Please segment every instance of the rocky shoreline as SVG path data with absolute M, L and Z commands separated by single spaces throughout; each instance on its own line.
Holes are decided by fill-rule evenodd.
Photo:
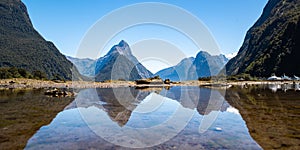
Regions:
M 259 85 L 268 84 L 299 84 L 300 82 L 300 81 L 231 81 L 221 82 L 199 81 L 186 81 L 174 84 L 137 84 L 133 81 L 116 81 L 102 82 L 80 81 L 73 81 L 59 82 L 42 80 L 28 79 L 19 78 L 16 78 L 12 79 L 4 79 L 0 80 L 0 89 L 24 89 L 45 88 L 43 89 L 50 88 L 57 88 L 61 89 L 62 88 L 73 89 L 96 88 L 104 88 L 127 87 L 160 87 L 183 86 L 204 86 L 208 87 L 211 86 L 215 87 L 220 86 L 226 87 L 235 86 Z

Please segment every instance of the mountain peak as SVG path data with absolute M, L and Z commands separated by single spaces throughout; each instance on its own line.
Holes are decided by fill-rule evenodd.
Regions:
M 209 53 L 205 51 L 199 51 L 199 54 L 208 54 L 209 56 Z
M 206 57 L 211 56 L 208 52 L 204 51 L 200 51 L 197 55 L 196 58 L 200 56 L 202 56 L 206 58 Z
M 122 40 L 118 43 L 119 44 L 113 46 L 109 52 L 110 56 L 112 54 L 117 54 L 129 56 L 133 54 L 132 53 L 128 43 L 126 41 Z
M 132 53 L 129 45 L 123 40 L 121 40 L 118 44 L 113 46 L 110 50 L 105 56 L 98 59 L 96 63 L 95 68 L 96 81 L 101 81 L 113 79 L 114 80 L 122 79 L 127 80 L 132 80 L 151 77 L 153 74 L 144 67 L 137 59 Z
M 122 47 L 127 46 L 129 46 L 127 42 L 123 40 L 121 40 L 118 45 L 118 46 Z
M 229 60 L 223 55 L 219 55 L 211 56 L 208 52 L 202 51 L 200 51 L 194 59 L 194 57 L 184 58 L 181 62 L 174 66 L 161 70 L 154 75 L 158 75 L 163 79 L 169 79 L 173 81 L 196 80 L 200 77 L 207 77 L 212 75 L 216 75 L 222 68 L 226 63 Z

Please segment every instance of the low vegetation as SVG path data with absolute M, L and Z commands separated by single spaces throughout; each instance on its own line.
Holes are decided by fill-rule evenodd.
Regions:
M 198 80 L 201 81 L 211 81 L 212 78 L 210 77 L 199 77 Z
M 204 77 L 200 77 L 199 76 L 198 81 L 222 81 L 226 80 L 233 81 L 255 81 L 260 80 L 256 77 L 254 77 L 249 74 L 244 74 L 245 73 L 241 74 L 228 76 L 214 76 Z
M 245 73 L 241 74 L 228 76 L 226 78 L 227 80 L 234 81 L 256 81 L 259 79 L 256 77 L 254 77 L 249 74 L 243 74 Z
M 10 67 L 2 67 L 4 68 L 0 68 L 0 79 L 4 79 L 21 78 L 35 79 L 44 80 L 50 80 L 47 77 L 46 73 L 42 72 L 43 71 L 36 70 L 32 72 L 30 72 L 22 68 Z M 60 75 L 56 74 L 50 79 L 53 80 L 58 80 L 62 81 L 63 79 Z

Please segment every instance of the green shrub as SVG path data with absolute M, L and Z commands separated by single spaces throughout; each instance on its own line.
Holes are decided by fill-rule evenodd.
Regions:
M 33 71 L 32 75 L 33 73 L 33 78 L 38 79 L 47 79 L 47 77 L 45 73 L 41 71 L 37 70 L 35 71 Z
M 0 68 L 0 79 L 4 79 L 17 78 L 34 78 L 34 76 L 30 73 L 24 69 L 20 68 L 12 67 L 2 67 L 4 68 Z
M 211 77 L 199 77 L 198 80 L 201 81 L 211 81 Z
M 238 81 L 245 81 L 243 80 L 248 81 L 254 81 L 258 80 L 257 77 L 253 77 L 249 74 L 247 74 L 243 73 L 243 74 L 234 75 L 230 76 L 227 76 L 227 80 Z

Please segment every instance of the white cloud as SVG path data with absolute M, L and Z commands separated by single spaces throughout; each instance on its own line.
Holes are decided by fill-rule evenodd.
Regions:
M 226 54 L 225 53 L 225 57 L 229 59 L 230 59 L 236 56 L 237 54 L 237 52 L 232 53 Z
M 231 106 L 229 107 L 228 107 L 226 111 L 232 113 L 240 115 L 238 114 L 240 114 L 238 109 L 235 108 Z

